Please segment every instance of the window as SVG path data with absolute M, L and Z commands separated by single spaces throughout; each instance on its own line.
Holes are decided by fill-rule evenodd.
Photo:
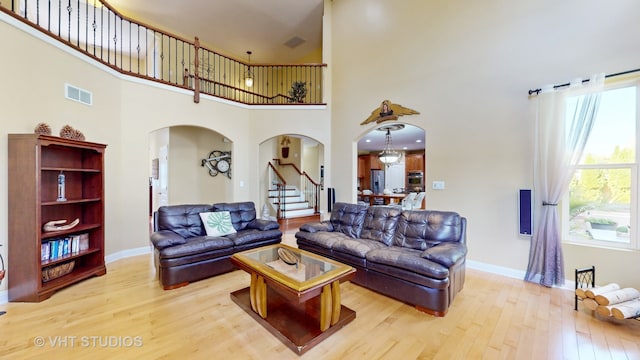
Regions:
M 637 201 L 639 194 L 637 185 L 638 173 L 637 147 L 638 113 L 638 84 L 607 88 L 602 93 L 599 110 L 579 164 L 570 183 L 567 201 L 563 201 L 565 240 L 590 245 L 623 248 L 638 248 L 637 234 L 638 214 Z M 577 98 L 567 100 L 567 112 L 573 112 L 572 104 Z

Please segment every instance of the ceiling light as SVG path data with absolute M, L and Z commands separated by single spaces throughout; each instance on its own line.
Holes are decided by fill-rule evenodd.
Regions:
M 252 53 L 251 51 L 247 51 L 246 53 L 248 54 L 248 69 L 245 74 L 245 85 L 248 87 L 252 87 L 253 85 L 254 80 L 254 76 L 251 70 L 250 61 L 250 57 Z
M 397 163 L 401 159 L 402 153 L 394 149 L 393 150 L 390 131 L 392 127 L 386 127 L 378 129 L 381 130 L 386 129 L 386 143 L 384 148 L 382 152 L 378 156 L 380 161 L 385 164 L 392 164 Z

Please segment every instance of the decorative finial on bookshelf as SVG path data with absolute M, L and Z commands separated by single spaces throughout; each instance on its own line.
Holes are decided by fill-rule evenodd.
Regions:
M 40 135 L 51 135 L 51 127 L 46 123 L 39 123 L 34 130 L 34 133 Z

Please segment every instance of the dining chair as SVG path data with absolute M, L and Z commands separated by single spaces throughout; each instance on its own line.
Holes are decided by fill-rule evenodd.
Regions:
M 403 210 L 409 210 L 413 209 L 413 202 L 414 200 L 418 194 L 419 193 L 411 192 L 405 196 L 401 201 L 401 205 Z
M 422 204 L 425 197 L 425 192 L 421 192 L 417 194 L 417 196 L 413 199 L 412 204 L 412 209 L 421 209 L 423 208 Z

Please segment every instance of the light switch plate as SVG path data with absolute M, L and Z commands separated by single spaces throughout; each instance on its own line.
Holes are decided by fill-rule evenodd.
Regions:
M 437 190 L 444 190 L 445 188 L 445 182 L 443 181 L 433 181 L 432 184 L 432 189 Z

